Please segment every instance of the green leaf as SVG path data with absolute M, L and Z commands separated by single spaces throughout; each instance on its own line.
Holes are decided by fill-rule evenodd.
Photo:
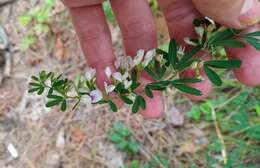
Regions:
M 142 109 L 145 110 L 146 108 L 146 104 L 145 99 L 141 96 L 139 96 L 137 97 L 139 102 Z
M 138 152 L 140 148 L 139 144 L 135 141 L 130 141 L 129 143 L 128 141 L 128 146 L 127 146 L 129 150 L 133 153 L 137 153 Z
M 37 91 L 41 88 L 38 87 L 34 87 L 36 88 L 31 88 L 28 92 L 28 93 L 32 93 Z
M 55 99 L 53 100 L 52 100 L 46 103 L 46 107 L 50 107 L 60 104 L 61 101 L 63 101 L 59 99 Z
M 65 98 L 62 102 L 61 107 L 61 111 L 65 111 L 67 107 L 67 104 Z
M 29 85 L 35 87 L 42 87 L 42 84 L 38 83 L 30 82 Z
M 110 140 L 115 143 L 121 142 L 123 139 L 123 138 L 120 134 L 116 133 L 114 133 L 110 135 Z
M 122 101 L 125 103 L 130 105 L 133 104 L 133 101 L 129 98 L 126 96 L 121 96 Z
M 183 84 L 181 84 L 173 83 L 173 86 L 179 90 L 185 93 L 191 94 L 192 95 L 201 96 L 202 95 L 201 91 L 196 89 Z
M 177 44 L 176 40 L 172 39 L 170 42 L 169 49 L 169 61 L 174 68 L 175 66 L 176 65 L 178 61 L 177 54 Z
M 252 37 L 243 37 L 244 41 L 245 40 L 250 44 L 257 50 L 260 51 L 260 40 L 256 38 Z
M 53 88 L 50 88 L 48 92 L 47 97 L 50 97 L 51 96 L 53 92 Z
M 241 65 L 241 61 L 239 60 L 210 60 L 212 61 L 207 61 L 203 64 L 214 68 L 221 68 L 225 69 L 234 68 L 239 68 Z
M 31 76 L 31 79 L 39 82 L 40 81 L 38 77 L 34 76 Z
M 137 95 L 134 102 L 134 103 L 132 107 L 132 111 L 133 113 L 137 113 L 140 107 L 140 103 Z
M 149 87 L 145 87 L 145 92 L 146 94 L 149 98 L 153 98 L 153 94 L 150 88 Z
M 41 95 L 44 91 L 45 88 L 43 87 L 39 87 L 39 89 L 37 93 L 39 95 Z
M 152 70 L 147 67 L 144 69 L 151 78 L 156 81 L 157 80 L 159 80 L 159 78 Z
M 213 45 L 218 46 L 237 48 L 241 48 L 245 46 L 243 43 L 237 40 L 233 39 L 225 39 L 227 40 L 218 41 L 213 44 Z
M 140 83 L 133 82 L 131 86 L 131 90 L 134 90 L 140 86 Z
M 116 144 L 116 147 L 120 150 L 125 150 L 128 146 L 128 142 L 124 140 L 120 142 L 121 143 Z
M 150 83 L 152 84 L 148 84 L 147 87 L 149 87 L 150 90 L 154 90 L 161 91 L 166 89 L 164 85 L 156 83 Z
M 61 100 L 60 101 L 64 99 L 62 96 L 54 95 L 49 95 L 48 98 L 57 100 Z
M 260 36 L 260 31 L 256 31 L 256 32 L 249 33 L 244 35 L 245 36 L 252 36 L 252 37 L 256 36 Z
M 214 35 L 209 38 L 209 42 L 208 42 L 210 45 L 217 41 L 222 41 L 220 40 L 227 39 L 232 37 L 237 33 L 239 33 L 231 29 L 226 29 L 226 30 L 219 32 L 218 32 Z
M 202 81 L 201 79 L 193 78 L 185 78 L 181 79 L 177 79 L 173 81 L 173 83 L 180 84 L 194 83 L 198 83 Z
M 117 112 L 118 110 L 116 104 L 115 106 L 115 102 L 114 104 L 110 99 L 108 102 L 108 103 L 110 107 L 113 112 Z
M 204 65 L 203 67 L 206 74 L 211 82 L 217 86 L 221 86 L 222 85 L 222 81 L 218 75 L 213 70 L 208 67 L 209 66 Z

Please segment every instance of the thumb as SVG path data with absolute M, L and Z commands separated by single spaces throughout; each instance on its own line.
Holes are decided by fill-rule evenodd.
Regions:
M 220 23 L 225 26 L 232 28 L 241 29 L 246 27 L 257 23 L 260 19 L 260 2 L 257 0 L 204 0 L 193 0 L 193 2 L 196 7 L 202 14 L 211 18 L 217 22 Z

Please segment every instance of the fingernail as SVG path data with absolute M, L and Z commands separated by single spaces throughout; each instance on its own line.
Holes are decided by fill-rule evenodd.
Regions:
M 259 0 L 244 0 L 244 3 L 242 7 L 240 12 L 240 16 L 239 19 L 241 24 L 245 26 L 247 26 L 252 25 L 256 23 L 260 20 L 260 5 L 258 1 Z

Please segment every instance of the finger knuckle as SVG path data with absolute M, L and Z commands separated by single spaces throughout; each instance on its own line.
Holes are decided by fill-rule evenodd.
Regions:
M 110 34 L 109 30 L 105 29 L 85 29 L 83 30 L 82 30 L 78 32 L 78 36 L 79 36 L 81 41 L 82 39 L 85 42 L 97 39 L 103 38 L 105 36 L 110 35 Z
M 124 30 L 123 33 L 122 32 L 124 38 L 142 38 L 144 36 L 151 36 L 152 34 L 156 34 L 155 25 L 153 21 L 152 20 L 148 21 L 138 20 L 132 20 L 123 26 L 122 29 Z

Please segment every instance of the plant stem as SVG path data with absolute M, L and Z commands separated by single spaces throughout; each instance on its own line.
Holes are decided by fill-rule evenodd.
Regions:
M 218 137 L 222 146 L 221 154 L 222 154 L 224 164 L 227 164 L 227 153 L 225 144 L 224 139 L 220 130 L 219 124 L 217 120 L 216 113 L 216 112 L 213 106 L 211 104 L 211 108 L 212 120 L 213 120 L 215 129 Z

